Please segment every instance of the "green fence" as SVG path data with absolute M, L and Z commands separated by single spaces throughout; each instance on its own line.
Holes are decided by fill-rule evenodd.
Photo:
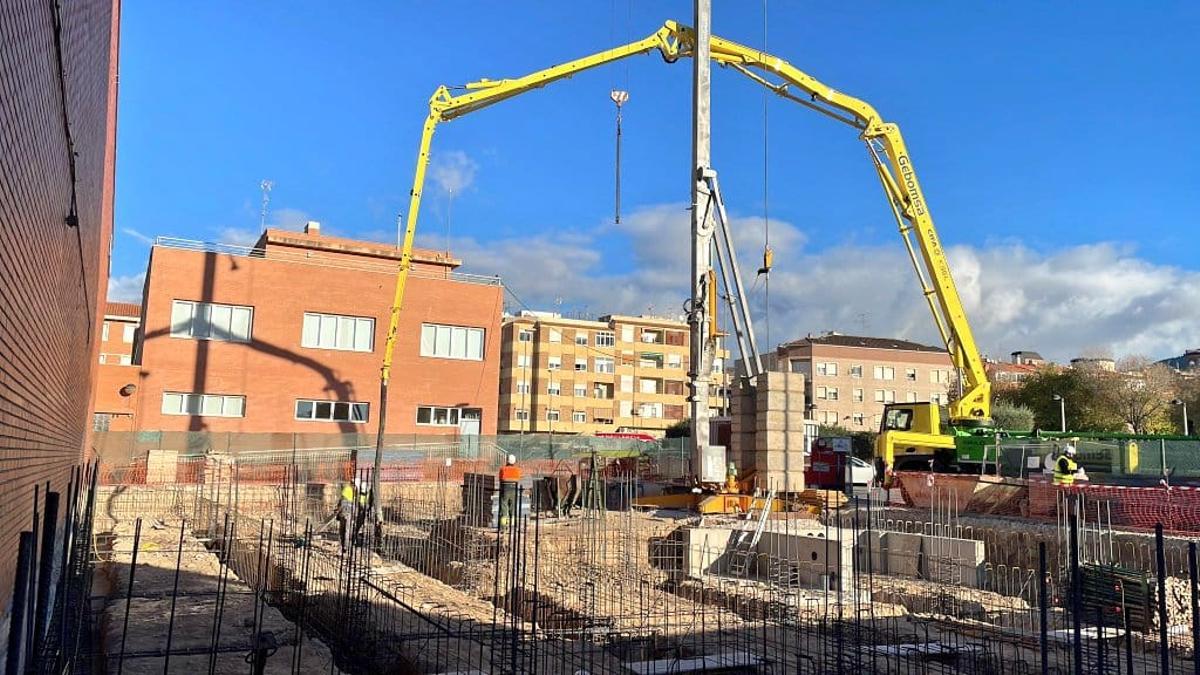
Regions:
M 1092 437 L 1080 437 L 1074 441 L 1078 450 L 1077 459 L 1089 476 L 1110 477 L 1147 477 L 1158 478 L 1162 476 L 1164 464 L 1172 477 L 1180 479 L 1200 479 L 1200 437 L 1163 437 L 1112 434 Z M 1001 438 L 998 460 L 1000 475 L 1012 477 L 1026 477 L 1042 473 L 1047 466 L 1046 458 L 1056 456 L 1066 442 L 1065 438 L 1042 437 L 1038 438 Z M 994 445 L 987 448 L 989 461 L 996 458 Z

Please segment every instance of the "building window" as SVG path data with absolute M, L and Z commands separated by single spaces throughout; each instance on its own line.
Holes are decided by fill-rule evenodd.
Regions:
M 561 395 L 561 383 L 557 382 L 549 382 L 547 386 L 547 393 L 551 395 Z
M 615 373 L 615 367 L 614 360 L 609 358 L 594 358 L 594 364 L 595 372 L 611 374 Z
M 640 393 L 649 394 L 661 393 L 659 391 L 658 380 L 644 378 L 640 380 L 639 387 Z
M 628 343 L 634 341 L 634 326 L 622 326 L 621 331 L 621 340 Z
M 852 400 L 855 402 L 864 402 L 864 390 L 860 388 L 854 388 L 852 392 Z
M 948 404 L 949 400 L 948 394 L 942 393 L 932 393 L 930 396 L 930 401 L 936 404 L 943 405 Z
M 374 319 L 361 317 L 306 312 L 303 316 L 302 339 L 301 345 L 306 348 L 316 348 L 364 352 L 369 352 L 373 350 Z
M 588 346 L 588 335 L 586 331 L 582 330 L 577 330 L 575 336 L 575 344 L 578 346 Z
M 637 415 L 638 417 L 647 418 L 663 418 L 663 405 L 660 403 L 643 403 L 638 406 Z
M 930 371 L 930 379 L 931 383 L 940 384 L 949 384 L 950 380 L 950 370 L 943 370 L 935 369 Z
M 136 325 L 130 324 L 125 324 L 123 327 L 123 334 L 122 338 L 124 343 L 133 343 L 136 332 Z
M 633 393 L 633 375 L 622 375 L 620 378 L 620 390 L 624 393 Z
M 879 380 L 894 380 L 895 372 L 893 367 L 887 366 L 874 366 L 874 379 Z
M 865 425 L 865 417 L 863 413 L 859 412 L 852 413 L 852 421 L 854 425 L 861 426 Z
M 839 401 L 839 392 L 838 388 L 834 387 L 829 387 L 827 390 L 827 396 L 828 400 L 833 401 Z
M 587 384 L 575 384 L 573 390 L 573 395 L 576 397 L 587 397 Z
M 246 306 L 238 306 L 201 302 L 173 300 L 170 333 L 172 337 L 226 341 L 246 342 L 251 340 L 253 316 L 253 308 Z
M 875 390 L 874 399 L 876 402 L 883 403 L 895 403 L 895 390 Z
M 105 321 L 107 322 L 103 322 L 102 331 L 102 340 L 105 341 L 109 340 L 109 336 L 110 332 L 109 322 Z
M 364 402 L 355 402 L 307 399 L 297 399 L 295 406 L 295 419 L 303 421 L 335 421 L 340 422 L 363 423 L 368 422 L 369 412 L 369 404 Z
M 419 406 L 417 409 L 417 424 L 424 426 L 433 426 L 452 427 L 458 425 L 461 412 L 459 408 L 451 407 L 429 406 Z
M 482 360 L 484 348 L 484 329 L 434 324 L 422 324 L 421 335 L 420 356 L 428 357 L 473 360 Z
M 674 369 L 678 369 L 682 368 L 682 355 L 678 354 L 667 354 L 667 367 Z
M 515 412 L 515 419 L 521 421 L 529 421 L 529 413 L 528 409 L 516 409 Z
M 819 386 L 815 388 L 815 398 L 822 400 L 827 400 L 827 388 L 823 386 Z
M 572 422 L 579 423 L 585 423 L 587 420 L 585 411 L 573 411 L 572 416 Z
M 533 338 L 533 331 L 528 329 L 519 329 L 517 337 L 519 342 L 531 342 Z
M 110 429 L 111 419 L 112 415 L 107 413 L 95 413 L 93 417 L 93 431 L 107 431 Z
M 917 397 L 916 392 L 908 391 L 910 392 L 906 392 L 906 402 L 912 403 L 917 401 Z
M 561 356 L 548 356 L 548 364 L 547 366 L 548 370 L 561 370 Z
M 520 381 L 516 383 L 516 393 L 521 394 L 529 394 L 531 390 L 529 381 Z
M 546 414 L 546 419 L 552 422 L 560 420 L 560 411 L 556 409 L 547 409 Z
M 914 382 L 917 381 L 917 370 L 914 368 L 907 368 L 905 371 L 905 377 L 906 381 Z
M 837 376 L 838 372 L 837 362 L 822 362 L 816 364 L 816 374 L 824 376 Z
M 615 346 L 615 335 L 613 332 L 603 331 L 595 333 L 595 346 L 600 347 L 611 347 Z
M 806 373 L 807 369 L 803 360 L 799 359 L 790 359 L 789 362 L 789 368 L 790 372 L 795 373 Z
M 714 358 L 712 365 L 712 373 L 719 373 L 723 372 L 723 359 L 719 358 Z
M 244 417 L 245 397 L 238 395 L 207 394 L 172 392 L 163 392 L 161 413 L 168 415 L 182 415 L 216 417 Z
M 521 368 L 525 368 L 529 367 L 530 357 L 527 355 L 522 354 L 517 356 L 517 367 Z
M 561 329 L 553 328 L 548 329 L 548 341 L 552 343 L 560 343 L 562 340 L 562 333 Z
M 863 374 L 863 366 L 859 364 L 849 366 L 849 373 L 852 378 L 862 378 Z
M 586 358 L 583 359 L 576 359 L 574 362 L 574 370 L 577 372 L 587 372 L 587 363 Z

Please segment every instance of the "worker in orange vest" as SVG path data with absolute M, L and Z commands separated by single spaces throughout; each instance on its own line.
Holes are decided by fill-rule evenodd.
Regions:
M 507 526 L 511 519 L 517 515 L 517 504 L 519 485 L 522 475 L 520 468 L 516 465 L 516 456 L 510 453 L 506 459 L 506 463 L 499 470 L 500 489 L 499 510 L 500 526 Z

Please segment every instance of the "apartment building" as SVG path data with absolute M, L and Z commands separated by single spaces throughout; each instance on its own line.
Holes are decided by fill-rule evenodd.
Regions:
M 137 430 L 326 433 L 374 433 L 379 410 L 379 377 L 400 251 L 392 246 L 322 235 L 318 223 L 311 223 L 301 232 L 267 229 L 252 249 L 160 238 L 152 249 L 144 292 L 143 335 L 133 361 L 140 366 L 135 419 Z M 499 279 L 456 273 L 461 262 L 445 252 L 417 250 L 414 257 L 398 332 L 388 404 L 389 434 L 492 434 L 496 432 L 502 295 Z
M 809 418 L 823 425 L 838 426 L 854 431 L 879 429 L 885 403 L 929 401 L 944 404 L 949 402 L 949 391 L 954 377 L 953 366 L 945 349 L 904 340 L 826 333 L 783 344 L 773 353 L 764 356 L 764 367 L 770 370 L 804 373 L 806 381 L 806 396 Z
M 133 364 L 133 356 L 139 335 L 141 307 L 137 303 L 107 302 L 104 310 L 95 387 L 92 396 L 92 419 L 93 431 L 133 431 L 136 398 L 134 396 L 139 378 L 139 368 Z
M 594 321 L 565 318 L 556 313 L 527 311 L 506 320 L 502 331 L 499 429 L 502 433 L 543 432 L 590 435 L 599 432 L 631 431 L 661 434 L 668 426 L 687 418 L 687 378 L 690 340 L 687 323 L 657 317 L 609 315 Z M 715 381 L 710 407 L 714 415 L 724 413 L 725 352 L 720 350 L 714 364 Z

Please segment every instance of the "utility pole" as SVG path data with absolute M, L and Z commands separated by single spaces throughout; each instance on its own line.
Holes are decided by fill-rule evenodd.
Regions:
M 710 169 L 711 159 L 710 91 L 711 75 L 710 50 L 711 28 L 711 0 L 694 0 L 695 43 L 693 57 L 693 123 L 691 177 L 691 298 L 688 317 L 690 330 L 689 411 L 692 422 L 690 454 L 693 476 L 698 483 L 703 471 L 703 455 L 709 444 L 709 389 L 714 348 L 709 333 L 708 306 L 708 280 L 712 265 L 711 247 L 714 225 L 710 205 L 710 193 L 704 174 Z

